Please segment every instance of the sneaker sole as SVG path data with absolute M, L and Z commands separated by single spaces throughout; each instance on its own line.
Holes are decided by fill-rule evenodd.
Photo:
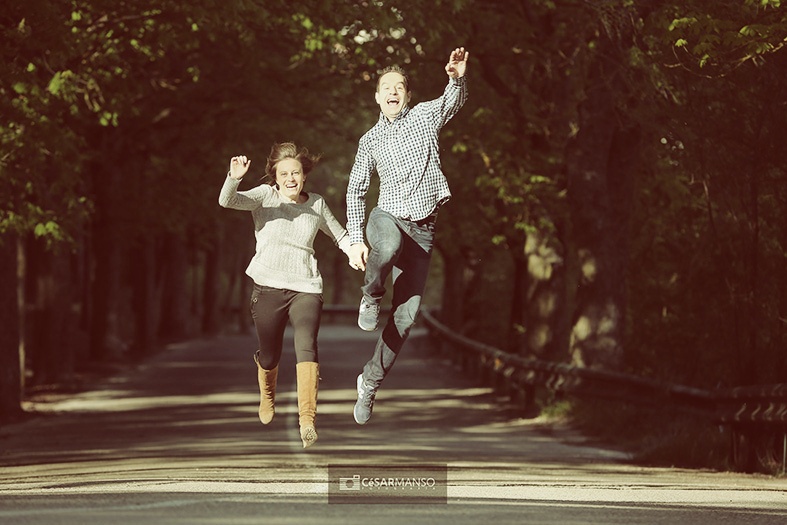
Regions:
M 361 421 L 358 416 L 354 408 L 353 414 L 355 422 L 360 425 L 364 425 L 368 422 L 368 418 L 366 421 Z
M 373 327 L 364 327 L 359 320 L 358 324 L 359 328 L 363 329 L 362 330 L 370 332 L 375 331 L 378 329 L 378 325 L 376 325 Z
M 359 310 L 358 325 L 362 330 L 367 331 L 374 331 L 378 329 L 379 323 L 379 309 L 378 312 L 378 316 L 374 320 L 374 326 L 367 325 L 362 324 L 362 315 L 361 313 L 363 310 L 364 301 L 362 299 L 361 304 Z
M 368 422 L 371 417 L 371 415 L 364 420 L 360 419 L 357 412 L 359 408 L 359 403 L 357 400 L 353 410 L 353 416 L 356 423 L 360 425 L 364 425 Z M 357 393 L 363 380 L 360 374 L 357 379 L 356 388 Z

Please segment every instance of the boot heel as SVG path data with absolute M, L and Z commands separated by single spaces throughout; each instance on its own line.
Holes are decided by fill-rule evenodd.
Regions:
M 303 449 L 308 448 L 314 444 L 317 441 L 318 437 L 315 427 L 306 427 L 301 429 L 301 437 L 303 444 Z

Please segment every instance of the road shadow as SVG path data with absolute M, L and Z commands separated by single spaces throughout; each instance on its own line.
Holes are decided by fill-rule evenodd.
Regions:
M 447 360 L 430 351 L 421 334 L 414 334 L 379 392 L 371 422 L 357 426 L 352 417 L 356 377 L 372 351 L 377 335 L 346 327 L 325 326 L 320 335 L 321 376 L 317 423 L 319 442 L 304 452 L 298 435 L 295 369 L 291 333 L 287 332 L 276 401 L 277 414 L 270 426 L 262 426 L 256 416 L 258 395 L 253 354 L 257 344 L 252 334 L 228 335 L 173 344 L 134 369 L 103 380 L 95 389 L 31 407 L 42 416 L 0 429 L 0 466 L 17 469 L 9 479 L 21 479 L 39 472 L 49 477 L 88 473 L 87 478 L 115 475 L 146 478 L 158 476 L 207 477 L 231 470 L 233 478 L 248 479 L 322 475 L 327 465 L 348 463 L 407 464 L 427 463 L 451 465 L 470 473 L 493 464 L 501 477 L 528 469 L 585 468 L 626 464 L 625 454 L 589 446 L 569 429 L 559 435 L 546 433 L 531 421 L 512 417 L 510 407 L 487 388 L 478 387 Z

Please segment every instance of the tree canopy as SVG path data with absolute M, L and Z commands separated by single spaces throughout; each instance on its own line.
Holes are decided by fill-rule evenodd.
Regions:
M 2 6 L 0 81 L 0 240 L 5 254 L 24 253 L 22 312 L 43 312 L 61 300 L 70 304 L 66 340 L 90 340 L 88 356 L 75 341 L 72 360 L 105 359 L 128 346 L 140 355 L 160 337 L 176 337 L 218 329 L 244 311 L 242 271 L 252 248 L 248 217 L 218 209 L 216 198 L 229 157 L 242 152 L 255 160 L 251 176 L 259 181 L 270 144 L 290 140 L 324 155 L 308 189 L 323 194 L 341 220 L 346 182 L 360 136 L 378 118 L 373 96 L 377 71 L 394 62 L 407 68 L 416 103 L 438 96 L 447 80 L 443 68 L 451 49 L 461 45 L 469 49 L 469 102 L 441 133 L 442 164 L 454 196 L 440 213 L 432 297 L 447 322 L 477 339 L 524 355 L 649 375 L 708 387 L 786 381 L 787 369 L 779 353 L 787 340 L 785 151 L 779 137 L 785 125 L 787 13 L 779 0 L 531 0 L 344 1 L 172 0 L 31 0 Z M 359 283 L 331 246 L 318 246 L 330 301 L 353 303 Z M 21 326 L 34 381 L 57 380 L 63 370 L 42 371 L 51 344 L 34 338 L 36 317 Z M 18 278 L 9 259 L 0 283 L 16 297 Z M 12 364 L 18 344 L 6 339 L 0 353 Z

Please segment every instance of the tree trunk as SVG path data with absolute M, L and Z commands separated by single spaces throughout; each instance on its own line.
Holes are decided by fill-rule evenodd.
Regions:
M 187 275 L 188 258 L 187 247 L 183 240 L 172 234 L 168 234 L 162 252 L 161 264 L 163 281 L 162 286 L 163 291 L 162 300 L 161 323 L 159 333 L 165 340 L 182 339 L 188 335 L 190 306 Z
M 136 360 L 142 359 L 149 354 L 152 347 L 155 343 L 155 324 L 158 312 L 156 297 L 155 274 L 156 269 L 155 242 L 144 234 L 137 244 L 139 250 L 132 276 L 132 297 L 134 316 L 134 339 L 131 349 L 132 357 Z
M 242 277 L 239 278 L 238 282 L 237 293 L 238 307 L 235 311 L 238 323 L 238 329 L 240 333 L 247 333 L 251 327 L 252 320 L 250 312 L 251 282 L 245 275 L 241 273 Z
M 562 258 L 555 248 L 548 245 L 538 233 L 530 233 L 527 238 L 525 253 L 527 257 L 527 269 L 529 285 L 526 292 L 526 305 L 524 326 L 526 327 L 526 342 L 527 354 L 541 359 L 552 360 L 560 360 L 567 346 L 561 346 L 563 326 L 561 314 L 565 311 L 565 301 L 562 291 L 564 284 L 564 266 Z
M 219 303 L 219 278 L 221 265 L 220 262 L 220 248 L 215 245 L 206 251 L 203 290 L 203 305 L 202 332 L 206 334 L 213 335 L 218 333 L 220 326 Z
M 93 253 L 93 260 L 94 268 L 92 285 L 90 290 L 92 306 L 90 324 L 90 346 L 89 355 L 92 360 L 101 361 L 109 357 L 110 349 L 109 341 L 116 335 L 116 327 L 114 321 L 117 316 L 117 298 L 119 290 L 119 264 L 120 260 L 119 251 L 113 235 L 109 221 L 98 217 L 94 226 Z
M 507 346 L 510 352 L 526 355 L 530 354 L 527 343 L 525 332 L 529 329 L 526 313 L 528 309 L 528 291 L 530 280 L 528 269 L 528 263 L 522 246 L 515 246 L 512 254 L 513 268 L 513 290 L 508 329 Z
M 35 257 L 38 261 L 36 265 L 36 274 L 31 276 L 35 286 L 35 296 L 31 302 L 35 304 L 37 315 L 31 328 L 34 333 L 39 334 L 34 363 L 34 379 L 39 384 L 54 384 L 64 386 L 69 388 L 73 386 L 76 361 L 75 356 L 75 342 L 77 319 L 71 271 L 71 255 L 66 245 L 58 243 L 48 248 L 44 247 L 42 241 L 33 241 Z
M 23 368 L 20 356 L 21 345 L 20 336 L 20 312 L 18 294 L 18 255 L 20 251 L 16 238 L 8 235 L 2 235 L 0 239 L 0 324 L 3 328 L 0 332 L 0 421 L 10 421 L 23 414 L 21 409 Z
M 439 318 L 442 323 L 450 327 L 458 328 L 462 325 L 463 311 L 464 288 L 463 275 L 463 266 L 460 259 L 457 254 L 452 254 L 446 249 L 441 248 L 439 251 L 442 261 L 443 272 L 442 273 L 443 281 L 441 302 L 439 314 Z
M 624 318 L 626 306 L 625 279 L 628 254 L 628 214 L 631 203 L 630 190 L 639 143 L 639 131 L 624 127 L 620 121 L 626 118 L 615 107 L 616 86 L 623 83 L 618 77 L 618 66 L 606 57 L 617 55 L 615 47 L 608 39 L 602 38 L 587 80 L 587 97 L 579 109 L 579 132 L 569 147 L 567 158 L 567 183 L 571 217 L 572 247 L 576 252 L 580 271 L 570 348 L 573 363 L 584 366 L 616 369 L 621 365 L 623 354 Z
M 99 153 L 90 163 L 88 168 L 92 178 L 92 185 L 95 207 L 92 224 L 90 244 L 93 256 L 88 258 L 92 265 L 92 273 L 90 281 L 90 301 L 89 356 L 91 360 L 100 361 L 110 358 L 110 352 L 119 350 L 118 313 L 121 269 L 120 265 L 121 259 L 120 244 L 123 239 L 118 218 L 118 211 L 121 207 L 120 196 L 122 186 L 119 182 L 119 171 L 106 167 L 112 163 L 103 163 L 104 157 L 113 159 L 113 147 L 117 148 L 111 128 L 91 129 L 91 144 Z

